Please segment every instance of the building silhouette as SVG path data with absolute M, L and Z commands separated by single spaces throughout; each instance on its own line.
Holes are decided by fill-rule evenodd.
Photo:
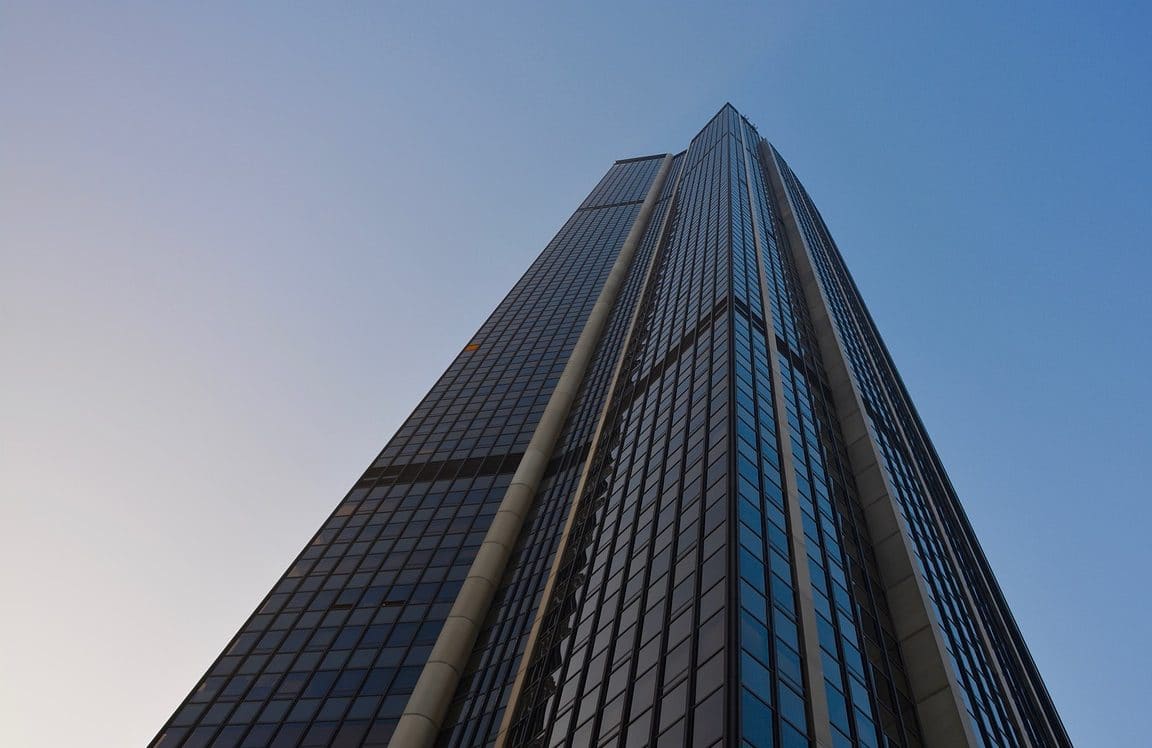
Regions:
M 154 746 L 773 746 L 1068 746 L 1069 739 L 908 393 L 817 209 L 780 154 L 732 106 L 725 106 L 680 153 L 622 160 L 614 164 L 424 398 L 157 735 Z

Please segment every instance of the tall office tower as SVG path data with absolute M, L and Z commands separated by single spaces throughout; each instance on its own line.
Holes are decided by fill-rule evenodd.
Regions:
M 681 153 L 623 160 L 613 165 L 354 486 L 156 737 L 155 746 L 715 746 L 1064 746 L 1071 745 L 945 472 L 826 226 L 786 162 L 732 107 L 726 105 Z

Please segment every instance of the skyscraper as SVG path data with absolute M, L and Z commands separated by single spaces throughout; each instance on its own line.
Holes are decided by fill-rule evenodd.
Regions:
M 681 153 L 628 159 L 613 165 L 365 472 L 156 737 L 154 746 L 848 746 L 1067 746 L 1067 735 L 929 438 L 821 216 L 785 161 L 731 106 L 725 106 Z

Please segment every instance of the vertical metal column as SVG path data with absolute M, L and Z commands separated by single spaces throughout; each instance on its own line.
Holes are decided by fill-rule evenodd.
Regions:
M 661 256 L 661 251 L 670 223 L 682 169 L 673 184 L 669 199 L 669 205 L 662 220 L 654 249 L 643 279 L 634 310 L 620 345 L 620 350 L 605 395 L 603 407 L 590 441 L 591 445 L 574 492 L 571 506 L 559 540 L 553 561 L 520 662 L 496 739 L 496 748 L 503 748 L 507 743 L 523 691 L 526 674 L 534 657 L 539 635 L 566 550 L 592 465 L 596 457 L 597 447 L 609 413 L 633 335 L 641 317 L 645 296 Z M 667 156 L 669 167 L 674 156 Z
M 798 601 L 805 676 L 808 681 L 809 711 L 813 741 L 822 748 L 832 746 L 832 736 L 817 623 L 801 508 L 798 493 L 781 372 L 774 330 L 774 321 L 765 274 L 759 222 L 753 199 L 750 162 L 745 148 L 745 175 L 757 262 L 773 396 L 773 407 L 779 444 L 788 520 L 790 549 L 793 559 L 793 580 Z
M 919 573 L 912 538 L 895 498 L 895 492 L 873 429 L 865 414 L 865 404 L 831 314 L 827 295 L 817 276 L 812 251 L 801 230 L 772 149 L 766 140 L 760 143 L 759 153 L 781 216 L 827 374 L 841 428 L 892 616 L 897 637 L 926 744 L 938 748 L 980 745 L 964 703 L 960 685 L 931 604 L 927 583 Z
M 672 156 L 666 155 L 605 282 L 501 503 L 398 723 L 389 745 L 399 748 L 429 747 L 433 745 L 520 534 L 525 519 L 532 507 L 537 490 L 621 288 L 625 282 L 632 259 L 642 238 L 671 166 Z

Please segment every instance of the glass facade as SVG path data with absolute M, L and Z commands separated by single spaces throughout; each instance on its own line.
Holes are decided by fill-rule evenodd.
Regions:
M 935 452 L 823 221 L 787 164 L 731 106 L 725 106 L 679 155 L 627 159 L 613 165 L 391 440 L 159 733 L 153 746 L 385 746 L 391 739 L 466 577 L 629 232 L 640 231 L 636 247 L 490 607 L 436 727 L 440 746 L 744 745 L 749 746 L 918 746 L 927 744 L 940 693 L 926 693 L 909 674 L 940 660 L 964 728 L 949 745 L 1062 746 L 1068 739 Z M 850 373 L 912 551 L 908 561 L 928 585 L 923 614 L 939 632 L 940 652 L 918 652 L 898 633 L 907 602 L 890 598 L 894 586 L 878 556 L 858 477 L 860 466 L 844 430 L 844 389 L 825 360 L 832 349 Z M 800 280 L 810 275 L 820 285 L 817 295 Z M 827 346 L 830 323 L 840 348 Z

